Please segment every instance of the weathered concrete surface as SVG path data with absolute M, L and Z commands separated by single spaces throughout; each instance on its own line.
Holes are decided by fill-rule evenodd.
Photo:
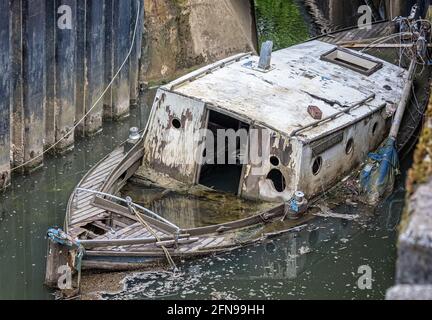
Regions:
M 75 118 L 75 91 L 76 75 L 75 71 L 76 43 L 76 28 L 73 18 L 72 20 L 72 29 L 64 28 L 62 29 L 57 26 L 58 13 L 56 15 L 55 23 L 53 27 L 56 29 L 55 46 L 55 60 L 56 64 L 55 75 L 55 102 L 54 106 L 55 118 L 55 142 L 61 141 L 56 146 L 56 150 L 63 151 L 73 146 L 74 142 L 74 133 L 70 134 L 64 139 L 61 138 L 73 129 Z M 63 5 L 68 5 L 71 9 L 72 18 L 77 17 L 76 16 L 76 0 L 56 0 L 56 9 Z M 61 14 L 67 14 L 64 10 Z
M 8 186 L 10 179 L 10 95 L 10 88 L 8 79 L 10 71 L 10 56 L 9 52 L 10 34 L 11 29 L 9 23 L 10 20 L 9 1 L 0 1 L 0 82 L 0 190 Z
M 45 121 L 45 117 L 44 112 L 46 100 L 46 72 L 45 41 L 46 15 L 45 0 L 23 0 L 22 14 L 23 56 L 22 70 L 23 76 L 23 89 L 24 135 L 23 144 L 24 162 L 29 163 L 23 168 L 27 171 L 31 171 L 40 166 L 43 160 L 42 154 L 44 149 Z
M 139 87 L 138 83 L 139 69 L 139 58 L 141 53 L 142 37 L 142 28 L 137 27 L 136 30 L 137 31 L 134 40 L 134 46 L 132 50 L 129 62 L 130 70 L 130 80 L 129 78 L 130 86 L 130 106 L 136 106 L 138 102 Z M 144 13 L 143 3 L 136 0 L 133 0 L 131 6 L 130 34 L 130 38 L 132 42 L 135 29 L 135 24 L 138 16 L 138 25 L 143 25 Z
M 56 76 L 55 72 L 56 68 L 56 40 L 55 42 L 56 34 L 56 22 L 57 18 L 56 9 L 56 0 L 46 0 L 46 40 L 45 44 L 46 56 L 46 94 L 45 117 L 45 145 L 49 147 L 55 143 L 55 108 Z
M 86 87 L 85 88 L 84 108 L 85 113 L 89 113 L 85 120 L 84 129 L 86 135 L 90 135 L 102 129 L 103 105 L 103 100 L 97 101 L 101 95 L 104 89 L 104 50 L 105 46 L 104 27 L 104 0 L 92 0 L 87 2 L 86 11 L 86 20 L 85 35 L 86 39 L 85 56 L 85 74 L 84 79 Z
M 420 186 L 411 198 L 408 209 L 410 217 L 409 221 L 406 226 L 399 239 L 399 244 L 396 281 L 401 284 L 432 284 L 432 209 L 432 180 L 427 184 Z
M 97 102 L 105 87 L 105 2 L 102 0 L 93 1 L 87 0 L 77 1 L 77 19 L 76 67 L 76 97 L 75 120 L 77 122 L 81 120 L 88 113 L 84 121 L 80 122 L 77 128 L 77 133 L 83 136 L 91 135 L 98 131 L 102 128 L 103 110 L 104 99 Z
M 256 47 L 256 36 L 251 4 L 249 0 L 188 0 L 184 1 L 162 0 L 147 0 L 145 4 L 145 24 L 143 53 L 146 58 L 141 67 L 141 77 L 150 82 L 162 80 L 169 80 L 193 67 L 210 63 L 240 52 L 254 51 Z
M 113 68 L 115 74 L 120 68 L 129 51 L 131 43 L 130 35 L 131 21 L 131 0 L 114 1 L 114 9 L 113 24 L 114 30 L 112 38 L 113 44 Z M 126 63 L 121 70 L 113 84 L 112 91 L 112 119 L 120 118 L 128 115 L 129 113 L 130 102 L 129 63 Z
M 11 123 L 14 123 L 11 127 L 11 149 L 12 157 L 11 161 L 13 168 L 24 163 L 24 155 L 23 151 L 24 145 L 24 131 L 23 127 L 24 123 L 23 96 L 23 86 L 22 63 L 23 56 L 22 53 L 22 0 L 18 0 L 14 1 L 11 1 L 11 49 L 11 56 L 12 60 L 10 78 L 11 96 Z
M 114 67 L 113 62 L 114 55 L 113 48 L 113 28 L 114 6 L 114 0 L 105 0 L 105 27 L 104 34 L 105 32 L 104 53 L 104 87 L 107 87 L 111 81 L 114 73 L 113 68 Z M 112 86 L 110 86 L 104 96 L 103 101 L 103 117 L 106 119 L 112 119 Z
M 388 290 L 386 296 L 386 300 L 432 300 L 432 285 L 398 285 Z
M 78 121 L 84 117 L 85 111 L 85 70 L 86 36 L 86 10 L 87 0 L 81 0 L 77 2 L 76 23 L 76 30 L 77 34 L 76 39 L 76 94 L 75 118 Z M 77 127 L 76 134 L 82 136 L 84 133 L 84 122 L 80 122 Z

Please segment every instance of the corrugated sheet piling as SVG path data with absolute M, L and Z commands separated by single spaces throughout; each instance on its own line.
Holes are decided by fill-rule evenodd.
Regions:
M 102 129 L 103 105 L 103 100 L 97 101 L 100 97 L 105 88 L 104 81 L 104 40 L 105 36 L 104 19 L 104 0 L 87 0 L 86 12 L 85 35 L 86 39 L 85 54 L 85 69 L 84 82 L 86 86 L 84 90 L 85 94 L 84 104 L 86 113 L 90 112 L 85 120 L 84 129 L 86 135 L 92 134 Z M 97 102 L 97 106 L 93 105 Z
M 113 65 L 114 52 L 113 51 L 113 31 L 114 3 L 115 0 L 105 0 L 105 50 L 105 62 L 104 69 L 105 87 L 108 86 L 112 79 L 114 74 Z M 103 104 L 104 108 L 103 115 L 105 119 L 113 119 L 112 107 L 113 103 L 112 96 L 112 86 L 107 91 L 104 96 Z
M 144 0 L 0 0 L 0 121 L 0 187 L 6 186 L 10 180 L 11 172 L 31 172 L 42 165 L 45 151 L 61 153 L 72 148 L 77 136 L 89 135 L 99 131 L 102 127 L 103 118 L 120 118 L 129 114 L 130 103 L 135 104 L 137 100 L 139 60 L 141 52 Z M 103 92 L 125 60 L 130 48 L 139 6 L 141 12 L 133 50 L 118 76 L 106 94 L 101 98 Z M 85 120 L 80 122 L 87 113 Z
M 10 88 L 8 80 L 8 77 L 0 77 L 0 155 L 0 190 L 9 184 L 10 178 L 10 97 Z M 9 6 L 8 1 L 1 0 L 0 3 L 0 49 L 1 47 L 0 56 L 0 74 L 8 75 L 10 71 L 9 41 L 11 32 L 9 24 L 9 19 L 10 15 L 8 6 Z
M 55 115 L 54 142 L 57 143 L 55 150 L 62 152 L 74 146 L 74 134 L 69 134 L 66 138 L 62 139 L 73 128 L 75 119 L 75 93 L 76 75 L 75 71 L 76 63 L 76 28 L 73 19 L 69 21 L 70 17 L 76 17 L 76 4 L 77 0 L 56 0 L 54 9 L 56 19 L 50 21 L 49 30 L 55 29 L 55 60 L 55 70 L 54 74 L 55 84 L 55 93 L 53 110 Z M 47 108 L 46 112 L 51 111 Z
M 129 1 L 114 1 L 114 7 L 113 26 L 114 30 L 112 39 L 113 43 L 113 49 L 114 55 L 113 59 L 114 71 L 119 69 L 128 53 L 130 46 L 131 2 Z M 130 86 L 129 81 L 130 77 L 129 72 L 130 68 L 128 63 L 121 70 L 112 87 L 113 102 L 112 109 L 112 115 L 114 119 L 123 117 L 129 114 L 130 100 Z
M 140 11 L 139 20 L 138 24 L 143 24 L 143 17 L 142 12 L 143 12 L 142 8 L 139 8 L 137 1 L 132 1 L 131 11 L 130 28 L 130 39 L 134 41 L 135 45 L 131 53 L 130 60 L 130 106 L 136 106 L 138 101 L 138 92 L 139 64 L 139 58 L 141 50 L 141 45 L 142 33 L 140 28 L 138 33 L 133 40 L 134 29 L 137 15 L 139 9 Z
M 23 150 L 24 140 L 23 119 L 24 115 L 23 108 L 23 86 L 22 63 L 22 0 L 10 1 L 11 25 L 11 42 L 10 40 L 11 71 L 8 76 L 11 90 L 11 147 L 12 159 L 11 164 L 13 167 L 17 167 L 23 164 L 24 160 Z
M 22 42 L 23 48 L 22 52 L 23 96 L 23 124 L 18 124 L 24 132 L 23 145 L 14 147 L 22 148 L 25 163 L 24 170 L 30 172 L 39 167 L 42 163 L 43 159 L 41 156 L 44 150 L 45 122 L 46 82 L 46 58 L 45 53 L 46 17 L 46 0 L 22 0 L 22 33 L 23 37 Z
M 46 21 L 47 25 L 46 36 L 46 57 L 47 61 L 46 68 L 46 94 L 45 117 L 45 143 L 48 147 L 55 143 L 55 85 L 56 87 L 55 79 L 56 61 L 55 63 L 56 53 L 55 43 L 56 33 L 56 21 L 57 17 L 55 7 L 56 9 L 56 0 L 46 0 Z

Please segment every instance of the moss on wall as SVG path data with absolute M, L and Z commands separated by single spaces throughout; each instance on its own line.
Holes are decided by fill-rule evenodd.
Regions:
M 272 40 L 276 49 L 286 48 L 287 47 L 304 41 L 309 38 L 309 28 L 301 12 L 300 8 L 294 0 L 255 0 L 257 27 L 258 30 L 259 44 L 267 40 Z

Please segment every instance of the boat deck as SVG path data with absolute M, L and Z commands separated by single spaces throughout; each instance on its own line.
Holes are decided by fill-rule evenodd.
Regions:
M 107 211 L 94 205 L 93 201 L 96 195 L 83 192 L 77 191 L 78 188 L 83 188 L 96 191 L 100 191 L 105 181 L 109 176 L 112 171 L 125 157 L 123 145 L 113 151 L 94 167 L 87 174 L 76 187 L 70 199 L 66 219 L 65 228 L 73 238 L 80 236 L 83 233 L 89 231 L 83 228 L 83 227 L 89 223 L 100 221 L 110 217 L 110 213 Z
M 65 230 L 71 237 L 80 239 L 86 249 L 86 254 L 84 260 L 84 266 L 102 269 L 128 268 L 132 264 L 133 258 L 139 259 L 156 258 L 164 259 L 165 255 L 163 248 L 166 248 L 173 257 L 193 256 L 235 249 L 247 243 L 258 241 L 266 237 L 262 227 L 266 223 L 283 215 L 283 209 L 279 207 L 246 219 L 229 223 L 223 226 L 214 226 L 185 230 L 181 230 L 180 237 L 176 239 L 174 231 L 166 224 L 144 216 L 146 224 L 129 212 L 127 207 L 113 203 L 97 201 L 100 197 L 88 192 L 77 190 L 86 189 L 98 192 L 118 192 L 115 190 L 107 191 L 103 189 L 108 180 L 114 185 L 115 178 L 121 176 L 118 170 L 121 166 L 127 166 L 126 162 L 130 156 L 123 145 L 114 150 L 89 171 L 76 187 L 69 201 L 65 223 Z M 337 44 L 355 39 L 380 37 L 392 33 L 393 23 L 384 23 L 373 27 L 371 31 L 354 29 L 320 37 L 321 41 Z M 308 216 L 298 221 L 287 222 L 283 229 L 286 232 L 304 223 L 312 217 Z M 244 239 L 244 233 L 238 231 L 252 225 L 256 227 Z M 132 160 L 137 161 L 138 157 Z M 134 163 L 130 162 L 129 167 Z M 157 234 L 155 238 L 153 232 Z
M 125 216 L 101 207 L 95 200 L 96 195 L 77 189 L 81 188 L 100 192 L 105 182 L 119 165 L 128 155 L 124 151 L 124 147 L 120 146 L 108 155 L 94 167 L 87 174 L 76 187 L 69 202 L 65 224 L 65 229 L 71 237 L 80 239 L 86 248 L 86 258 L 97 257 L 119 257 L 126 256 L 130 257 L 139 256 L 164 257 L 162 246 L 166 247 L 172 256 L 178 256 L 191 253 L 198 254 L 202 252 L 217 251 L 228 247 L 232 249 L 237 246 L 233 238 L 224 233 L 219 235 L 204 235 L 195 237 L 185 234 L 181 235 L 175 247 L 174 234 L 159 224 L 152 224 L 144 225 L 133 215 L 128 215 L 126 221 L 118 219 Z M 127 244 L 128 241 L 139 244 Z M 154 236 L 153 232 L 157 235 L 157 240 Z

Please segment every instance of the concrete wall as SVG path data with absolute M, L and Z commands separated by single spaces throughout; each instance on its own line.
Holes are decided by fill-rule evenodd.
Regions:
M 9 0 L 0 0 L 0 48 L 3 48 L 0 52 L 0 74 L 8 75 L 5 77 L 0 77 L 0 153 L 0 190 L 9 184 L 10 179 L 10 175 L 9 171 L 10 167 L 10 130 L 9 126 L 10 110 L 10 88 L 8 80 L 11 64 L 9 52 L 10 48 L 9 43 L 10 31 L 9 20 L 10 16 L 9 7 Z
M 254 20 L 251 13 L 253 8 L 249 0 L 187 0 L 183 1 L 165 0 L 146 0 L 145 5 L 145 24 L 143 49 L 146 59 L 141 66 L 141 81 L 158 82 L 162 80 L 171 80 L 178 75 L 183 74 L 192 68 L 210 63 L 234 54 L 241 52 L 253 51 L 256 47 L 256 34 Z
M 139 89 L 141 82 L 166 80 L 187 72 L 192 68 L 215 61 L 239 52 L 255 50 L 256 44 L 255 27 L 252 12 L 253 7 L 249 0 L 181 0 L 0 0 L 0 95 L 0 188 L 10 180 L 10 163 L 15 171 L 28 172 L 40 167 L 44 158 L 44 149 L 60 153 L 73 148 L 76 138 L 98 132 L 102 127 L 103 119 L 117 119 L 128 115 L 130 106 L 137 103 Z M 131 44 L 139 6 L 137 31 L 130 57 L 113 83 L 101 100 L 97 99 L 123 63 Z M 73 131 L 75 123 L 88 113 L 86 119 Z

